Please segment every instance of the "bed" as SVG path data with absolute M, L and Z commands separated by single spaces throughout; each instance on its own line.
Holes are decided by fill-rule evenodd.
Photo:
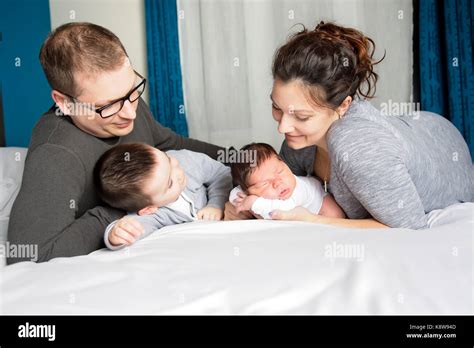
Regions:
M 68 258 L 57 258 L 45 263 L 23 262 L 0 268 L 0 314 L 290 314 L 473 314 L 473 261 L 474 203 L 462 203 L 431 212 L 429 219 L 430 228 L 423 230 L 395 229 L 350 229 L 300 222 L 249 220 L 245 221 L 195 222 L 163 228 L 132 246 L 116 251 L 102 249 L 87 255 Z

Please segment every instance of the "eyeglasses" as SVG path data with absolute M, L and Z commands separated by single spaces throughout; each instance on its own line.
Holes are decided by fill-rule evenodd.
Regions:
M 146 85 L 146 79 L 134 70 L 135 74 L 142 79 L 127 95 L 110 103 L 99 108 L 94 108 L 87 104 L 79 101 L 74 97 L 65 93 L 62 93 L 66 96 L 72 99 L 75 103 L 79 103 L 89 110 L 99 114 L 103 119 L 108 118 L 113 116 L 121 111 L 124 105 L 127 100 L 132 103 L 139 99 L 143 93 L 145 89 Z

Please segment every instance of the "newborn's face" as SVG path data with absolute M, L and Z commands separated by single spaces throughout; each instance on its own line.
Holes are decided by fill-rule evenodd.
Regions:
M 248 190 L 248 194 L 255 195 L 268 199 L 280 199 L 284 200 L 289 198 L 293 192 L 296 184 L 296 180 L 293 174 L 287 165 L 283 161 L 279 160 L 276 156 L 272 156 L 255 169 L 255 170 L 249 177 L 247 181 Z

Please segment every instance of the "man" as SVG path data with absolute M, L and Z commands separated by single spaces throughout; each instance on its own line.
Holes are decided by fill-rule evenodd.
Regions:
M 93 168 L 98 158 L 112 146 L 129 142 L 143 142 L 165 151 L 171 149 L 185 149 L 205 153 L 215 159 L 220 147 L 180 136 L 155 121 L 148 107 L 140 97 L 146 87 L 146 80 L 133 69 L 125 49 L 118 38 L 107 29 L 90 23 L 69 23 L 59 27 L 48 36 L 40 50 L 40 61 L 51 88 L 55 105 L 42 116 L 34 128 L 26 160 L 21 189 L 12 208 L 8 231 L 9 244 L 38 245 L 38 261 L 43 262 L 58 257 L 82 255 L 104 247 L 103 236 L 106 225 L 125 215 L 124 211 L 111 208 L 99 200 L 93 184 Z M 12 257 L 6 260 L 10 264 L 29 259 Z

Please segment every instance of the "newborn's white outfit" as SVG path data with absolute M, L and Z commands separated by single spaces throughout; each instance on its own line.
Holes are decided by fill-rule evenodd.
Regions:
M 295 176 L 296 180 L 296 185 L 292 195 L 287 200 L 273 199 L 267 199 L 260 197 L 256 199 L 251 208 L 252 212 L 260 215 L 265 219 L 271 219 L 270 213 L 274 210 L 282 210 L 287 211 L 299 206 L 301 206 L 307 209 L 314 214 L 318 214 L 321 208 L 324 198 L 327 194 L 324 190 L 320 182 L 316 178 L 308 176 L 308 177 Z M 232 204 L 237 197 L 237 192 L 244 192 L 239 185 L 230 192 L 229 200 Z

